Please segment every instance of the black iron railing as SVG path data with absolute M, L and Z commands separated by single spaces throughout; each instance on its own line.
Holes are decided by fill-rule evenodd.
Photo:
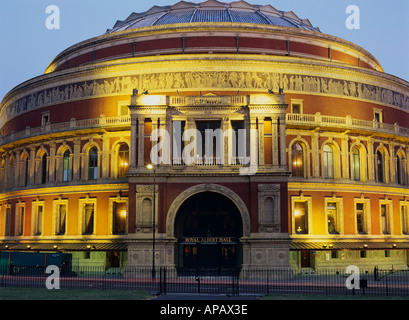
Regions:
M 61 289 L 66 288 L 106 290 L 136 290 L 149 292 L 153 294 L 182 293 L 198 293 L 223 294 L 232 296 L 254 294 L 260 295 L 273 294 L 306 294 L 329 295 L 362 295 L 409 296 L 409 271 L 403 270 L 381 270 L 375 269 L 372 273 L 366 272 L 359 275 L 359 288 L 355 282 L 353 288 L 347 288 L 347 281 L 352 276 L 344 271 L 322 270 L 318 273 L 309 274 L 288 270 L 264 269 L 253 269 L 249 270 L 237 269 L 224 269 L 220 270 L 159 268 L 156 269 L 155 278 L 152 278 L 152 269 L 139 267 L 112 270 L 102 267 L 84 267 L 67 270 L 63 267 L 58 268 L 58 272 L 48 270 L 41 266 L 13 266 L 0 268 L 0 287 L 46 287 L 47 282 L 56 285 Z

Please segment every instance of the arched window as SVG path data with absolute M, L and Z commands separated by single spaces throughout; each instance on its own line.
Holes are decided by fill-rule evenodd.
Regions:
M 88 169 L 88 180 L 96 180 L 98 177 L 98 151 L 96 147 L 94 145 L 89 151 L 88 158 L 89 162 Z
M 62 181 L 66 182 L 69 181 L 70 181 L 70 159 L 71 155 L 69 150 L 68 149 L 63 153 L 62 166 L 63 170 L 62 171 Z
M 0 163 L 0 190 L 2 190 L 6 188 L 5 173 L 6 170 L 5 165 L 5 161 L 3 158 Z
M 351 175 L 352 179 L 357 181 L 361 180 L 360 171 L 360 152 L 358 148 L 359 147 L 354 147 L 352 151 L 351 171 Z
M 330 145 L 326 144 L 323 148 L 323 172 L 324 178 L 325 178 L 329 179 L 334 178 L 334 160 L 333 149 Z
M 48 154 L 44 153 L 41 159 L 41 184 L 46 184 L 47 180 L 47 155 Z
M 27 155 L 23 160 L 23 186 L 27 186 L 28 185 L 29 173 L 29 160 Z
M 124 143 L 119 146 L 118 153 L 118 161 L 117 165 L 118 173 L 118 178 L 123 178 L 128 171 L 129 169 L 129 148 L 127 144 Z
M 293 177 L 304 177 L 304 166 L 303 149 L 302 145 L 298 143 L 294 143 L 292 146 L 291 153 L 292 174 Z
M 264 208 L 265 212 L 264 213 L 264 223 L 274 223 L 274 199 L 270 197 L 269 197 L 265 199 Z
M 8 188 L 10 189 L 14 187 L 14 186 L 15 180 L 14 182 L 15 176 L 14 177 L 15 171 L 15 161 L 13 157 L 11 157 L 9 162 L 8 181 Z
M 150 199 L 146 198 L 145 198 L 142 203 L 142 223 L 145 224 L 152 223 L 152 217 L 153 213 L 152 208 L 152 202 Z
M 122 234 L 126 233 L 127 212 L 127 209 L 126 202 L 113 202 L 113 233 L 116 234 Z
M 380 182 L 385 182 L 384 171 L 384 158 L 382 153 L 378 150 L 377 153 L 377 181 Z
M 404 163 L 406 162 L 401 154 L 398 153 L 396 156 L 396 182 L 401 185 L 405 185 L 406 183 L 406 172 Z

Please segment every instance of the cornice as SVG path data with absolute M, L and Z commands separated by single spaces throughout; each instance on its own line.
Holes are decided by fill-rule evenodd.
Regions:
M 40 76 L 25 82 L 11 91 L 2 101 L 0 114 L 3 125 L 9 120 L 22 113 L 33 110 L 29 108 L 24 109 L 27 100 L 33 98 L 38 101 L 37 95 L 45 93 L 49 95 L 56 90 L 61 93 L 65 86 L 72 85 L 85 86 L 86 82 L 90 85 L 98 81 L 98 86 L 102 86 L 107 82 L 120 81 L 127 81 L 126 86 L 121 83 L 120 89 L 111 90 L 101 89 L 97 93 L 87 94 L 83 93 L 77 96 L 71 95 L 70 99 L 60 98 L 50 101 L 47 105 L 54 105 L 71 101 L 90 99 L 100 97 L 131 95 L 132 89 L 136 87 L 141 91 L 147 89 L 154 93 L 181 91 L 215 90 L 222 91 L 242 90 L 263 93 L 274 85 L 277 92 L 279 86 L 284 88 L 286 93 L 304 93 L 338 97 L 357 100 L 368 101 L 382 105 L 388 105 L 403 110 L 409 110 L 409 83 L 401 79 L 379 72 L 328 61 L 319 61 L 315 59 L 258 55 L 246 55 L 228 56 L 220 54 L 211 54 L 197 55 L 178 55 L 151 57 L 143 57 L 124 59 L 96 64 Z M 331 81 L 351 84 L 355 87 L 360 86 L 367 91 L 367 95 L 357 95 L 358 88 L 354 88 L 354 94 L 346 93 L 339 90 L 335 92 L 326 92 L 322 89 L 318 91 L 292 88 L 290 84 L 283 83 L 284 75 L 289 82 L 291 77 L 301 78 L 301 85 L 307 84 L 308 79 Z M 237 86 L 229 82 L 235 73 L 245 73 L 252 76 L 254 81 L 251 85 Z M 216 82 L 205 84 L 203 76 L 208 74 L 219 75 L 225 77 L 224 83 Z M 188 85 L 186 76 L 193 73 L 201 76 L 200 85 Z M 155 88 L 146 83 L 149 77 L 158 82 Z M 174 77 L 172 85 L 166 84 L 169 76 Z M 46 105 L 43 101 L 34 108 L 40 108 Z M 182 82 L 176 89 L 178 75 Z M 9 105 L 14 109 L 5 113 Z M 394 96 L 388 97 L 385 90 L 389 90 L 388 94 Z M 258 77 L 260 84 L 254 83 Z M 274 83 L 270 81 L 281 81 Z
M 0 193 L 0 201 L 6 200 L 17 199 L 23 197 L 34 197 L 55 196 L 71 194 L 87 193 L 110 192 L 124 191 L 128 191 L 129 187 L 128 183 L 114 183 L 109 182 L 98 184 L 92 184 L 77 182 L 73 182 L 68 186 L 62 186 L 58 185 L 40 188 L 32 188 L 28 187 L 25 189 L 11 191 L 4 193 Z
M 228 32 L 230 35 L 235 36 L 247 32 L 252 35 L 259 33 L 265 37 L 272 36 L 280 36 L 289 39 L 305 39 L 310 43 L 316 42 L 323 44 L 327 44 L 330 46 L 337 45 L 346 48 L 362 55 L 372 63 L 381 68 L 380 64 L 374 56 L 360 46 L 346 40 L 324 33 L 296 28 L 246 23 L 230 23 L 223 22 L 219 23 L 198 23 L 165 25 L 146 27 L 115 32 L 95 37 L 81 42 L 68 48 L 59 54 L 50 64 L 46 69 L 46 73 L 54 69 L 52 65 L 57 63 L 58 60 L 63 60 L 69 55 L 77 51 L 89 52 L 102 45 L 108 42 L 114 42 L 123 41 L 131 43 L 139 38 L 150 38 L 154 39 L 162 35 L 170 35 L 181 38 L 189 33 L 209 33 L 210 35 L 222 32 Z
M 327 192 L 330 194 L 339 192 L 342 193 L 369 194 L 376 194 L 392 196 L 409 196 L 409 188 L 402 186 L 400 187 L 392 185 L 381 185 L 374 182 L 367 181 L 367 182 L 358 184 L 354 183 L 343 183 L 336 181 L 330 182 L 322 178 L 322 182 L 310 181 L 306 180 L 305 182 L 295 182 L 290 180 L 288 183 L 288 188 L 289 192 L 294 191 L 298 191 L 302 190 L 304 195 L 309 192 Z

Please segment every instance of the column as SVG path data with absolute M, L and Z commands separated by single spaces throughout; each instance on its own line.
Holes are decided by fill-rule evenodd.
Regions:
M 110 140 L 109 136 L 103 135 L 102 140 L 102 170 L 101 174 L 104 179 L 108 178 L 109 169 L 109 165 L 110 145 Z
M 396 172 L 396 163 L 394 149 L 395 151 L 395 144 L 394 142 L 390 142 L 389 145 L 389 149 L 390 171 L 389 169 L 390 174 L 390 178 L 388 182 L 393 183 L 394 183 L 397 181 Z
M 173 142 L 174 144 L 173 137 L 173 120 L 171 116 L 169 114 L 166 118 L 166 130 L 168 131 L 169 137 L 168 156 L 169 165 L 172 165 L 173 163 Z
M 280 151 L 280 166 L 286 168 L 287 166 L 286 147 L 286 118 L 285 114 L 282 114 L 279 119 L 280 119 L 280 147 L 279 145 Z
M 403 174 L 404 176 L 405 185 L 409 185 L 409 174 L 408 176 L 409 170 L 409 146 L 407 145 L 405 146 L 406 152 L 406 156 L 404 170 Z
M 50 144 L 49 167 L 49 183 L 51 183 L 55 182 L 56 164 L 55 154 L 56 152 L 56 144 L 55 142 L 51 142 Z
M 223 145 L 222 156 L 223 154 L 222 164 L 225 165 L 230 164 L 231 154 L 231 146 L 230 148 L 231 142 L 231 129 L 231 123 L 229 118 L 224 116 L 222 124 L 223 137 L 222 135 L 223 140 L 222 147 Z
M 74 150 L 73 169 L 73 181 L 78 181 L 80 178 L 80 163 L 81 159 L 80 150 L 80 145 L 81 141 L 80 138 L 74 138 Z
M 5 164 L 4 179 L 5 187 L 4 189 L 6 190 L 11 188 L 10 185 L 10 170 L 9 166 L 10 162 L 10 156 L 9 152 L 6 156 L 5 160 Z
M 367 163 L 368 165 L 368 172 L 369 176 L 368 177 L 369 181 L 374 181 L 375 179 L 374 160 L 374 159 L 373 141 L 371 137 L 368 137 L 367 140 L 368 159 Z
M 14 184 L 19 187 L 21 185 L 20 183 L 24 172 L 22 172 L 21 167 L 22 169 L 21 158 L 21 152 L 20 150 L 16 150 L 15 153 L 15 179 Z
M 135 169 L 137 164 L 137 119 L 135 115 L 131 113 L 131 132 L 130 151 L 130 171 Z
M 169 123 L 167 117 L 163 117 L 159 118 L 159 127 L 161 131 L 160 143 L 161 142 L 162 142 L 162 146 L 161 153 L 162 160 L 161 164 L 170 165 L 171 163 L 170 152 L 172 144 L 172 137 Z M 166 137 L 163 135 L 167 135 Z
M 28 184 L 32 186 L 35 182 L 35 148 L 34 146 L 30 146 L 30 157 L 29 168 L 30 166 L 29 173 L 29 180 Z M 7 173 L 7 169 L 5 173 L 6 175 Z M 5 181 L 7 181 L 6 178 Z
M 265 165 L 264 150 L 264 117 L 258 117 L 258 146 L 259 156 L 258 154 L 259 160 L 259 164 L 260 166 L 264 166 Z
M 138 167 L 143 167 L 144 165 L 144 118 L 142 117 L 138 117 Z
M 344 133 L 343 135 L 342 133 L 341 144 L 341 149 L 342 169 L 342 178 L 349 179 L 350 176 L 349 171 L 349 154 L 348 139 L 349 139 L 346 133 Z
M 257 118 L 255 117 L 251 117 L 250 120 L 250 132 L 254 132 L 257 133 L 257 134 L 254 134 L 250 133 L 250 174 L 257 166 L 258 168 L 258 140 L 256 135 L 258 135 L 258 134 L 257 129 Z
M 279 164 L 279 159 L 278 133 L 278 125 L 277 120 L 278 122 L 278 118 L 275 114 L 273 117 L 272 115 L 272 129 L 271 127 L 272 133 L 272 165 L 273 167 L 277 167 Z
M 149 153 L 153 150 L 153 147 L 159 142 L 157 141 L 153 141 L 152 138 L 153 138 L 158 141 L 159 137 L 158 135 L 154 136 L 154 132 L 158 132 L 156 131 L 159 127 L 159 125 L 158 118 L 154 117 L 151 118 L 152 122 L 152 130 L 150 136 L 151 141 L 151 145 Z M 152 163 L 160 164 L 160 161 L 159 154 L 156 155 L 157 159 L 152 159 L 150 155 L 149 156 L 149 162 Z
M 312 134 L 312 172 L 313 170 L 312 175 L 315 179 L 316 178 L 320 177 L 320 169 L 319 171 L 320 165 L 319 167 L 320 161 L 319 142 L 319 132 L 313 131 Z

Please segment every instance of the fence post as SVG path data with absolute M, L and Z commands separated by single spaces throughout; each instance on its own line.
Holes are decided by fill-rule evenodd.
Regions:
M 266 269 L 267 275 L 266 283 L 267 287 L 267 296 L 269 293 L 269 271 L 270 270 Z
M 235 296 L 236 296 L 235 284 L 235 280 L 234 275 L 235 277 L 235 272 L 234 268 L 231 269 L 232 275 L 232 295 Z
M 164 295 L 168 294 L 167 293 L 167 269 L 165 266 L 164 271 Z
M 162 293 L 162 281 L 163 283 L 162 275 L 163 269 L 164 268 L 160 267 L 159 272 L 159 295 L 163 294 Z

